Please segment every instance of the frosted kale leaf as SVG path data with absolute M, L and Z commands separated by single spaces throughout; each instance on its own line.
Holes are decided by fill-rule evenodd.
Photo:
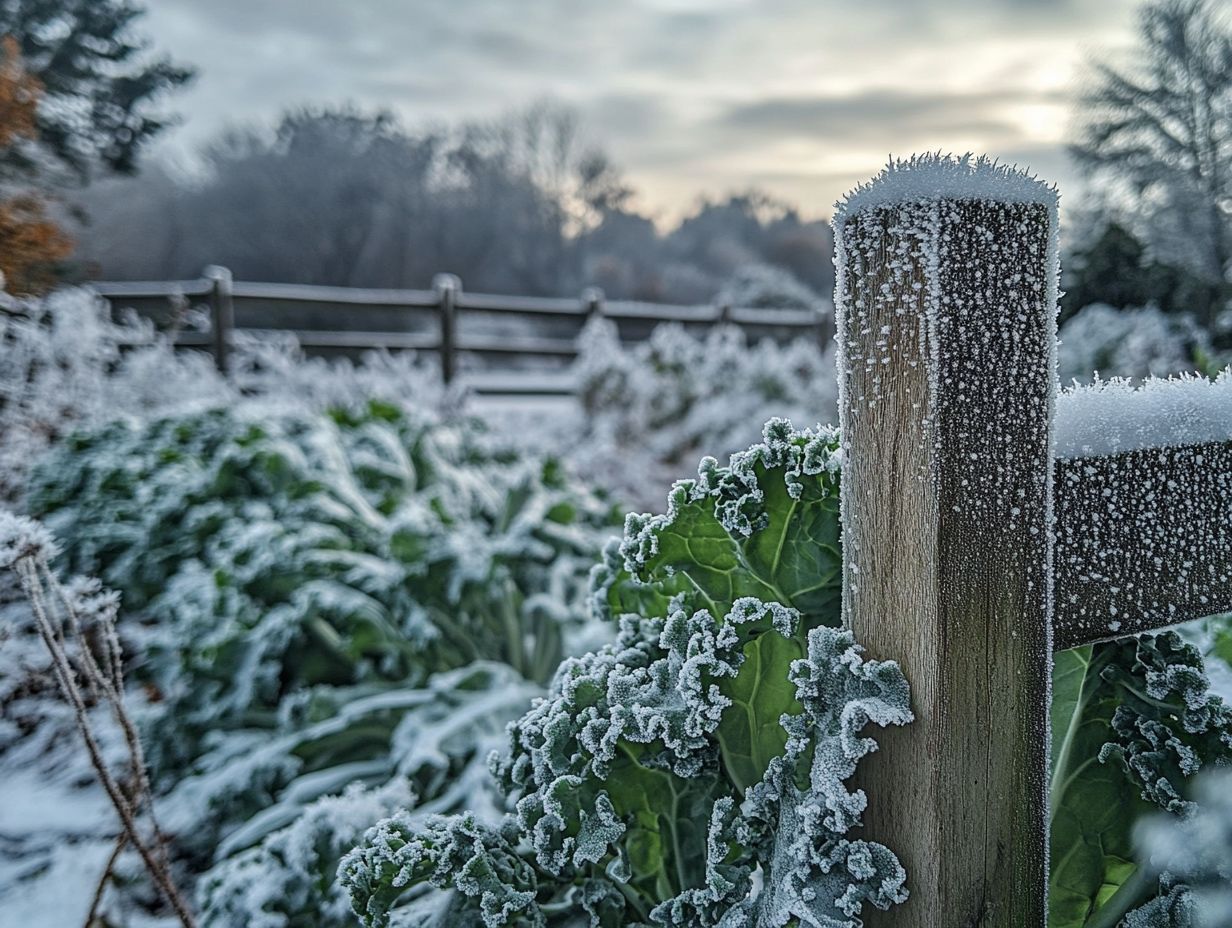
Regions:
M 332 880 L 340 859 L 373 823 L 411 802 L 414 798 L 404 779 L 398 778 L 379 790 L 365 790 L 356 782 L 341 795 L 325 797 L 310 805 L 291 825 L 274 833 L 264 842 L 228 858 L 205 874 L 197 884 L 198 910 L 203 928 L 232 928 L 241 924 L 250 928 L 289 928 L 293 926 L 343 926 L 353 923 L 347 896 Z
M 271 722 L 281 702 L 307 687 L 421 683 L 431 674 L 486 659 L 507 663 L 527 678 L 546 682 L 585 618 L 586 575 L 613 514 L 603 500 L 566 480 L 554 462 L 511 454 L 468 424 L 442 424 L 375 402 L 361 410 L 322 415 L 244 413 L 220 410 L 138 424 L 123 422 L 73 436 L 34 471 L 29 504 L 66 538 L 65 567 L 114 582 L 131 614 L 146 620 L 144 684 L 161 698 L 150 758 L 158 771 L 187 764 L 210 732 Z
M 452 889 L 473 904 L 486 928 L 510 925 L 542 926 L 545 922 L 535 902 L 537 883 L 533 867 L 518 855 L 507 834 L 480 823 L 471 814 L 433 818 L 420 827 L 403 811 L 371 828 L 365 835 L 363 845 L 344 858 L 339 871 L 341 880 L 350 892 L 355 911 L 367 925 L 388 925 L 390 909 L 407 888 L 426 881 L 439 889 Z
M 1218 928 L 1232 923 L 1232 770 L 1205 773 L 1194 791 L 1200 812 L 1185 818 L 1157 816 L 1140 825 L 1136 832 L 1142 869 L 1151 878 L 1160 877 L 1161 895 L 1127 917 L 1124 928 Z
M 835 429 L 795 431 L 787 420 L 775 419 L 766 424 L 763 442 L 732 456 L 728 467 L 720 467 L 712 457 L 703 459 L 696 479 L 678 481 L 671 490 L 665 515 L 628 515 L 620 549 L 620 570 L 608 559 L 598 573 L 600 589 L 606 589 L 609 601 L 597 603 L 616 613 L 630 588 L 649 586 L 660 593 L 684 592 L 714 615 L 724 615 L 739 597 L 753 597 L 796 609 L 811 623 L 837 624 L 841 582 L 841 553 L 839 541 L 839 452 Z
M 1135 859 L 1133 835 L 1135 823 L 1161 809 L 1182 819 L 1201 814 L 1192 795 L 1192 778 L 1200 769 L 1232 764 L 1232 710 L 1209 691 L 1200 654 L 1171 631 L 1061 652 L 1054 663 L 1052 712 L 1051 863 L 1049 899 L 1049 928 L 1081 926 L 1097 915 L 1110 926 L 1131 908 L 1159 892 L 1157 881 L 1146 878 Z M 1161 912 L 1166 903 L 1161 900 L 1154 905 Z
M 860 759 L 877 746 L 864 729 L 911 721 L 907 683 L 895 663 L 864 660 L 850 633 L 839 630 L 840 567 L 836 436 L 831 430 L 798 432 L 780 419 L 767 425 L 764 442 L 732 458 L 729 467 L 703 460 L 698 479 L 676 484 L 665 516 L 630 516 L 620 546 L 610 547 L 592 577 L 592 605 L 619 626 L 614 642 L 561 665 L 546 696 L 509 727 L 509 749 L 493 766 L 513 806 L 501 834 L 500 855 L 516 854 L 528 869 L 518 869 L 504 856 L 502 899 L 534 899 L 525 909 L 487 908 L 485 925 L 689 926 L 693 928 L 780 928 L 801 923 L 834 928 L 856 926 L 866 903 L 884 909 L 906 898 L 903 869 L 888 848 L 853 837 L 865 805 L 864 793 L 846 786 Z M 412 847 L 413 868 L 387 866 L 388 835 L 378 827 L 352 856 L 342 874 L 366 923 L 375 926 L 418 884 L 453 885 L 461 871 L 439 869 L 445 855 L 424 864 L 443 824 L 422 835 L 399 832 L 398 849 Z M 495 853 L 491 836 L 481 839 L 486 853 Z

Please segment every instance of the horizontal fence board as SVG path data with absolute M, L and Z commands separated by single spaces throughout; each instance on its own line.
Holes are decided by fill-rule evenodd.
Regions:
M 673 305 L 657 304 L 633 301 L 608 301 L 604 307 L 604 316 L 618 320 L 642 320 L 656 322 L 713 323 L 719 320 L 720 308 L 709 305 Z
M 1061 650 L 1150 630 L 1232 609 L 1232 445 L 1232 441 L 1147 449 L 1095 457 L 1057 460 L 1054 475 L 1054 505 L 1056 532 L 1054 579 L 1054 649 Z
M 406 307 L 435 307 L 439 302 L 439 297 L 435 292 L 427 290 L 359 288 L 315 285 L 249 282 L 236 281 L 233 285 L 233 297 L 238 298 L 273 299 L 299 302 L 332 303 L 343 305 L 386 306 L 391 308 Z
M 179 281 L 155 281 L 91 282 L 89 286 L 108 299 L 134 299 L 169 298 L 174 295 L 195 296 L 204 296 L 210 293 L 213 285 L 208 279 L 202 279 Z
M 343 331 L 294 330 L 288 333 L 295 336 L 301 348 L 318 348 L 361 350 L 436 350 L 439 346 L 439 337 L 436 333 Z M 258 330 L 247 329 L 243 331 L 257 333 Z M 289 330 L 275 330 L 285 332 Z
M 319 285 L 234 281 L 231 292 L 234 300 L 263 300 L 337 305 L 341 307 L 382 307 L 390 309 L 432 309 L 439 306 L 439 295 L 433 290 L 360 288 Z M 456 306 L 460 310 L 506 314 L 586 317 L 590 309 L 580 298 L 534 297 L 472 293 L 462 290 Z M 616 320 L 637 320 L 690 323 L 715 323 L 721 318 L 722 309 L 714 305 L 677 305 L 618 300 L 603 303 L 603 315 Z M 96 281 L 89 285 L 111 300 L 168 298 L 175 294 L 200 297 L 210 294 L 211 281 L 203 279 L 181 281 Z M 744 326 L 812 329 L 823 322 L 826 316 L 823 303 L 823 312 L 735 307 L 730 310 L 730 320 Z
M 731 310 L 730 321 L 746 327 L 773 327 L 815 329 L 825 321 L 826 316 L 822 313 L 805 310 L 768 309 L 752 308 L 739 308 Z
M 583 316 L 587 314 L 587 310 L 578 298 L 550 298 L 481 294 L 462 291 L 457 304 L 457 309 L 502 313 L 513 313 L 527 315 L 558 315 Z
M 503 354 L 526 355 L 576 357 L 578 348 L 573 340 L 551 339 L 528 337 L 490 337 L 486 338 L 477 336 L 465 337 L 460 336 L 457 345 L 458 352 L 470 352 L 490 354 Z
M 545 397 L 572 398 L 576 392 L 577 384 L 574 377 L 566 371 L 556 375 L 546 372 L 529 372 L 525 374 L 513 374 L 501 372 L 470 372 L 460 376 L 461 385 L 472 392 L 484 396 L 519 397 Z

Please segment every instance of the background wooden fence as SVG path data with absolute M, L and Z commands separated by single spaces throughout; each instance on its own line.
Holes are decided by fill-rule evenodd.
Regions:
M 91 285 L 118 310 L 129 307 L 167 327 L 185 302 L 209 306 L 211 332 L 178 331 L 176 345 L 211 350 L 220 369 L 226 370 L 234 330 L 291 332 L 309 354 L 356 356 L 367 350 L 416 351 L 437 354 L 444 379 L 449 383 L 462 373 L 475 391 L 490 394 L 562 395 L 573 391 L 567 368 L 577 355 L 578 336 L 588 319 L 600 315 L 615 322 L 623 342 L 645 340 L 657 325 L 673 321 L 696 333 L 722 321 L 740 325 L 752 339 L 769 338 L 779 341 L 809 335 L 824 343 L 833 336 L 833 315 L 828 301 L 816 311 L 734 307 L 719 305 L 674 305 L 629 301 L 607 301 L 599 288 L 587 288 L 576 298 L 548 298 L 467 293 L 455 275 L 438 274 L 432 290 L 390 290 L 233 281 L 227 269 L 211 265 L 197 280 L 142 282 L 98 282 Z

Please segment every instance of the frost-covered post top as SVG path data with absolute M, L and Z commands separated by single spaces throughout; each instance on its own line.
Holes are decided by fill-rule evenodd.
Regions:
M 977 924 L 985 928 L 1043 928 L 1046 879 L 1047 688 L 1050 653 L 1051 426 L 1055 399 L 1056 190 L 1027 174 L 982 158 L 927 155 L 895 162 L 840 203 L 835 217 L 836 313 L 843 454 L 842 489 L 845 620 L 876 657 L 898 660 L 911 683 L 917 723 L 908 731 L 888 733 L 865 779 L 868 836 L 895 850 L 907 869 L 910 900 L 890 917 L 870 915 L 869 928 L 919 928 Z
M 930 153 L 903 159 L 891 159 L 878 175 L 847 193 L 835 206 L 834 225 L 839 232 L 847 219 L 863 211 L 915 201 L 938 200 L 981 200 L 1002 203 L 1022 203 L 1039 204 L 1048 209 L 1054 220 L 1059 198 L 1057 188 L 1027 172 L 982 156 Z

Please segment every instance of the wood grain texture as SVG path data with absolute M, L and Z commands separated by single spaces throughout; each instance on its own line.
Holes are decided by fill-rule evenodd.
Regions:
M 1054 482 L 1056 521 L 1054 600 L 1054 649 L 1059 650 L 1154 629 L 1232 609 L 1232 441 L 1225 442 L 1131 451 L 1110 455 L 1057 461 Z
M 877 734 L 882 749 L 863 764 L 858 784 L 868 793 L 865 836 L 888 845 L 906 866 L 911 899 L 889 913 L 865 912 L 867 925 L 900 928 L 1017 928 L 1044 925 L 1047 869 L 1045 791 L 1048 743 L 1050 499 L 1054 321 L 1055 261 L 1049 249 L 1053 216 L 1045 205 L 934 200 L 879 207 L 847 218 L 840 231 L 839 332 L 843 340 L 840 373 L 844 455 L 844 612 L 846 621 L 874 657 L 899 660 L 912 687 L 915 724 Z

